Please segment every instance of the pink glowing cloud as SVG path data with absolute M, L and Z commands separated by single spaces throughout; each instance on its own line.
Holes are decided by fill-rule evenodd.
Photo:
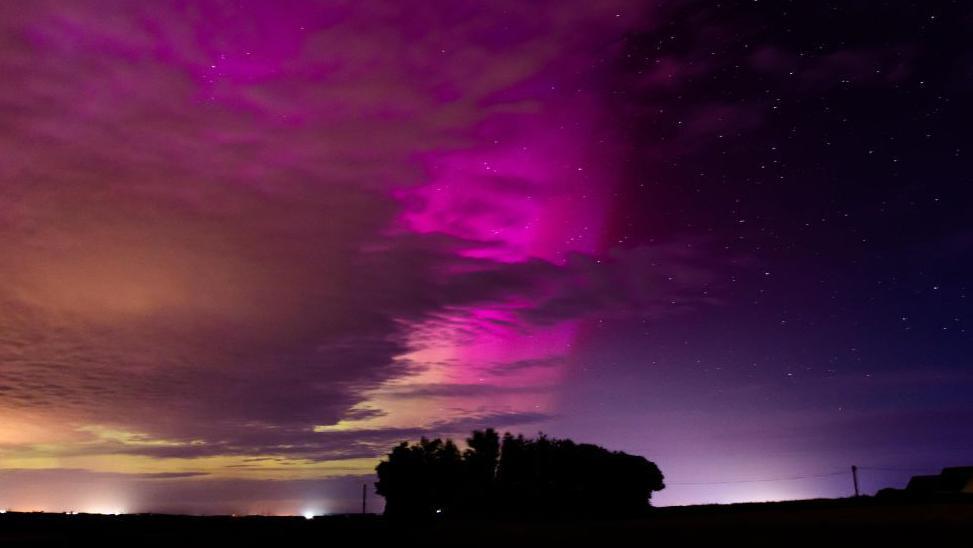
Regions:
M 248 2 L 55 4 L 0 6 L 0 125 L 0 254 L 18 259 L 0 264 L 0 414 L 49 427 L 28 439 L 0 431 L 0 453 L 27 466 L 50 456 L 30 449 L 42 441 L 59 458 L 123 459 L 117 455 L 157 458 L 252 457 L 302 460 L 290 465 L 376 456 L 400 436 L 458 432 L 482 425 L 538 425 L 557 412 L 557 393 L 580 322 L 595 315 L 668 315 L 671 295 L 691 292 L 709 280 L 684 252 L 666 248 L 610 252 L 603 233 L 616 184 L 619 149 L 601 123 L 603 104 L 575 90 L 598 54 L 641 16 L 626 5 L 495 4 L 285 3 Z M 659 260 L 685 275 L 675 284 L 663 283 Z M 206 463 L 206 473 L 220 475 L 221 467 Z

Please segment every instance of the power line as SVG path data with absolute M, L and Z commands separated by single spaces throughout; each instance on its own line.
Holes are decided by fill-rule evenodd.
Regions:
M 768 482 L 787 481 L 831 477 L 842 475 L 846 475 L 848 471 L 834 471 L 834 472 L 812 475 L 806 475 L 782 477 L 741 480 L 715 481 L 709 482 L 666 482 L 667 485 L 674 486 L 724 485 L 729 484 L 738 484 Z M 926 472 L 930 472 L 931 468 L 904 468 L 880 467 L 858 466 L 859 470 L 875 471 L 921 473 Z
M 712 482 L 676 482 L 672 483 L 668 482 L 665 484 L 674 486 L 679 485 L 712 485 L 731 484 L 750 483 L 763 482 L 786 481 L 817 478 L 830 477 L 841 475 L 846 475 L 847 471 L 838 471 L 824 474 L 783 477 L 742 480 L 718 481 Z
M 934 470 L 927 468 L 898 468 L 876 467 L 868 467 L 860 466 L 859 469 L 864 470 L 878 471 L 901 472 L 930 472 Z

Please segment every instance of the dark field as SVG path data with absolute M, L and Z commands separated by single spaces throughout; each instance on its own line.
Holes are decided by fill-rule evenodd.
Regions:
M 966 502 L 912 503 L 846 499 L 776 503 L 660 508 L 645 518 L 620 520 L 475 521 L 441 521 L 422 524 L 392 523 L 378 516 L 331 516 L 308 520 L 298 517 L 204 517 L 155 515 L 130 515 L 116 516 L 8 513 L 0 516 L 0 546 L 332 546 L 619 546 L 678 545 L 746 541 L 750 544 L 789 545 L 826 542 L 831 544 L 932 546 L 941 544 L 964 545 L 973 525 L 973 504 Z

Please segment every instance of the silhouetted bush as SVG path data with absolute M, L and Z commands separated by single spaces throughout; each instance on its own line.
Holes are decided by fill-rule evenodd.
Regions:
M 461 454 L 451 441 L 421 439 L 417 444 L 401 443 L 377 467 L 376 492 L 386 498 L 386 515 L 393 517 L 466 516 L 620 516 L 637 514 L 648 509 L 651 493 L 664 488 L 663 475 L 655 464 L 640 456 L 610 451 L 599 446 L 540 436 L 535 439 L 505 434 L 501 442 L 496 430 L 475 431 L 467 441 L 468 448 Z

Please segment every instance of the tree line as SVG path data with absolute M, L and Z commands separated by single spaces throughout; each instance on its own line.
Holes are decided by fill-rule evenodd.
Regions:
M 657 465 L 643 457 L 605 449 L 595 445 L 548 437 L 542 434 L 535 439 L 507 433 L 501 438 L 494 429 L 472 432 L 462 452 L 452 440 L 422 438 L 418 443 L 403 442 L 394 448 L 377 467 L 376 493 L 386 498 L 385 515 L 398 518 L 417 518 L 437 516 L 615 516 L 634 515 L 648 510 L 652 492 L 664 489 L 663 476 Z

